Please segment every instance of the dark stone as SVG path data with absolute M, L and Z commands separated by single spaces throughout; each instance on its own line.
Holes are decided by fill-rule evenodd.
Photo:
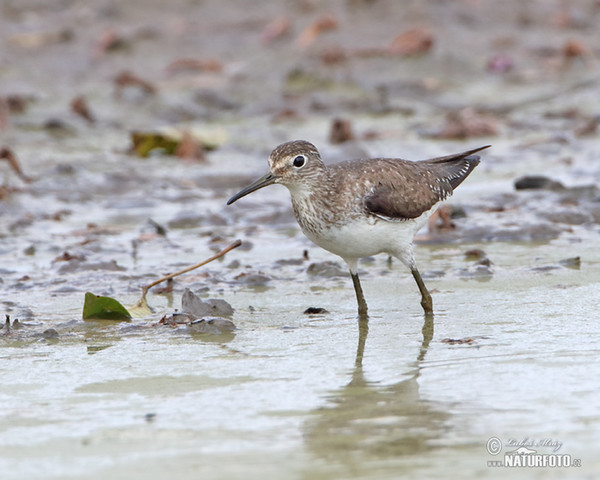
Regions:
M 218 335 L 236 330 L 235 324 L 229 320 L 223 318 L 215 317 L 213 318 L 209 317 L 191 322 L 188 327 L 190 333 L 199 334 L 209 334 Z
M 221 299 L 208 299 L 204 301 L 201 299 L 190 290 L 186 289 L 182 296 L 182 312 L 190 314 L 198 318 L 209 316 L 233 316 L 234 310 L 229 303 Z
M 53 328 L 49 328 L 49 329 L 44 330 L 42 334 L 43 338 L 48 339 L 55 339 L 59 337 L 59 336 L 58 332 L 54 329 Z
M 329 313 L 325 308 L 319 307 L 308 307 L 303 313 L 306 315 L 322 314 L 326 314 Z
M 522 177 L 516 180 L 514 185 L 515 185 L 516 190 L 539 189 L 557 191 L 562 191 L 566 190 L 565 186 L 561 183 L 553 180 L 547 177 L 539 175 L 531 175 Z
M 572 257 L 561 260 L 559 262 L 560 265 L 567 268 L 578 269 L 580 269 L 581 265 L 581 258 L 578 256 L 574 257 Z
M 470 261 L 474 261 L 483 259 L 487 257 L 486 253 L 483 250 L 479 249 L 470 249 L 464 253 L 465 257 L 465 260 Z

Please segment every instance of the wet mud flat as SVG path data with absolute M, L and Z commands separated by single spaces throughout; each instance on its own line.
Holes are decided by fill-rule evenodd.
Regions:
M 597 2 L 502 2 L 329 2 L 258 2 L 251 12 L 244 2 L 172 2 L 76 2 L 6 1 L 0 7 L 0 182 L 0 303 L 7 318 L 0 332 L 1 469 L 6 478 L 161 478 L 168 472 L 182 478 L 348 478 L 447 477 L 449 464 L 467 478 L 502 478 L 507 471 L 487 464 L 524 445 L 540 454 L 564 454 L 581 461 L 581 467 L 512 469 L 511 476 L 589 478 L 599 469 L 594 448 L 600 437 L 595 406 L 599 269 L 600 159 Z M 285 189 L 273 186 L 226 208 L 229 196 L 267 170 L 267 155 L 277 144 L 297 137 L 316 143 L 326 162 L 369 156 L 398 156 L 415 160 L 491 144 L 480 165 L 417 238 L 416 257 L 434 300 L 434 322 L 423 320 L 414 281 L 401 265 L 382 256 L 363 260 L 359 266 L 370 314 L 369 325 L 357 321 L 351 281 L 341 261 L 311 244 L 298 230 Z M 148 300 L 155 312 L 126 322 L 81 320 L 85 292 L 114 297 L 129 307 L 139 299 L 143 285 L 207 258 L 239 237 L 243 245 L 217 261 L 149 291 Z M 190 303 L 210 300 L 215 308 L 183 316 Z M 485 449 L 491 438 L 500 439 L 501 453 Z

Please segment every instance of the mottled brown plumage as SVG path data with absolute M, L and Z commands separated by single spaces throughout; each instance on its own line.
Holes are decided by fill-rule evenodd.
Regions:
M 308 142 L 300 140 L 285 143 L 274 149 L 269 158 L 270 172 L 233 196 L 227 203 L 231 204 L 240 198 L 267 185 L 280 183 L 289 189 L 296 218 L 305 235 L 319 246 L 343 258 L 349 266 L 359 306 L 359 314 L 366 314 L 367 308 L 358 277 L 357 264 L 359 258 L 384 253 L 396 256 L 411 270 L 422 295 L 422 305 L 427 315 L 432 313 L 431 297 L 422 280 L 415 263 L 412 244 L 415 233 L 424 225 L 438 203 L 448 198 L 479 163 L 479 157 L 475 153 L 488 147 L 482 147 L 461 153 L 417 162 L 391 158 L 380 158 L 342 162 L 331 166 L 325 166 L 316 147 Z

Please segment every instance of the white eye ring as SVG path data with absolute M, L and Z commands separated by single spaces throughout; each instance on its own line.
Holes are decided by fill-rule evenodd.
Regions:
M 304 166 L 306 162 L 306 157 L 303 155 L 299 155 L 295 157 L 293 161 L 293 166 L 297 168 L 300 168 Z

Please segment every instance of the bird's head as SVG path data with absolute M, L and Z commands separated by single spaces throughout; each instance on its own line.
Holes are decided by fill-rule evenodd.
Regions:
M 272 151 L 268 159 L 270 168 L 268 173 L 241 190 L 229 199 L 227 203 L 229 205 L 241 198 L 259 189 L 272 184 L 282 184 L 293 192 L 312 183 L 323 170 L 324 166 L 317 148 L 309 142 L 302 140 L 297 140 L 281 144 Z

